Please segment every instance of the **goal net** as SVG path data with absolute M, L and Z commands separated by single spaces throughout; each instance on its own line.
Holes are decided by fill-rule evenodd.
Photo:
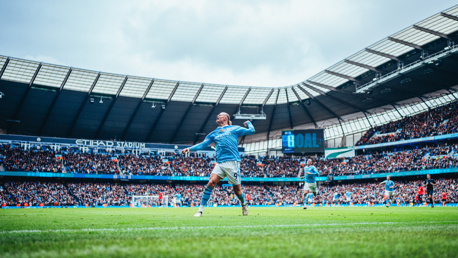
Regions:
M 161 200 L 160 200 L 158 195 L 154 195 L 152 196 L 132 196 L 132 207 L 140 208 L 153 207 L 168 207 L 168 196 L 164 195 Z

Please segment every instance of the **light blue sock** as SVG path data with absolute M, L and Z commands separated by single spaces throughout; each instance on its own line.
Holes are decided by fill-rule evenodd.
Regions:
M 237 196 L 240 201 L 241 205 L 245 205 L 245 201 L 243 191 L 240 196 Z
M 201 201 L 201 206 L 206 206 L 209 199 L 210 199 L 211 193 L 213 189 L 213 188 L 207 185 L 204 190 L 203 193 Z

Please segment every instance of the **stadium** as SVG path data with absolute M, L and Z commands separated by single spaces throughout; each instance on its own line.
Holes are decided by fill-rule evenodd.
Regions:
M 126 256 L 157 257 L 356 257 L 385 257 L 394 255 L 404 257 L 458 257 L 458 4 L 421 20 L 354 53 L 348 52 L 343 60 L 296 84 L 273 87 L 231 85 L 164 79 L 104 72 L 0 54 L 0 248 L 1 257 Z M 229 137 L 235 142 L 230 152 Z M 236 167 L 223 167 L 231 161 Z

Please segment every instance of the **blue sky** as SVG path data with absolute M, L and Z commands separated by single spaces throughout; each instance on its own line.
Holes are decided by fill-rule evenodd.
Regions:
M 371 0 L 271 1 L 244 1 L 240 0 L 224 1 L 19 1 L 0 0 L 0 55 L 23 58 L 106 72 L 176 80 L 251 86 L 283 86 L 295 84 L 308 78 L 360 50 L 380 40 L 421 20 L 455 5 L 457 1 L 393 0 L 375 1 Z

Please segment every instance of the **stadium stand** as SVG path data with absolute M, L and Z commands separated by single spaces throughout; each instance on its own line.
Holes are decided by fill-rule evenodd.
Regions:
M 412 116 L 406 117 L 400 120 L 390 122 L 381 126 L 378 126 L 367 131 L 357 143 L 356 146 L 388 142 L 426 137 L 431 136 L 455 133 L 457 132 L 458 124 L 458 102 L 454 102 L 447 105 Z M 384 134 L 384 136 L 377 136 L 380 134 Z
M 0 88 L 2 95 L 0 118 L 1 133 L 33 136 L 40 143 L 39 137 L 58 137 L 92 141 L 117 139 L 118 143 L 153 144 L 167 143 L 193 145 L 216 127 L 211 120 L 221 112 L 233 112 L 249 113 L 255 108 L 264 114 L 266 119 L 255 121 L 256 135 L 251 138 L 241 137 L 239 144 L 254 143 L 263 137 L 266 150 L 281 147 L 281 143 L 274 146 L 269 145 L 269 141 L 281 142 L 275 131 L 300 128 L 325 128 L 325 140 L 341 138 L 338 146 L 347 146 L 346 139 L 349 134 L 361 133 L 368 129 L 355 145 L 359 147 L 382 143 L 396 143 L 401 141 L 456 133 L 458 126 L 458 84 L 456 55 L 458 51 L 458 29 L 455 6 L 446 12 L 439 13 L 367 47 L 308 79 L 293 85 L 268 88 L 177 81 L 113 74 L 44 63 L 0 55 Z M 130 181 L 130 176 L 187 177 L 208 177 L 215 165 L 215 157 L 200 153 L 184 156 L 177 153 L 146 152 L 137 146 L 137 152 L 91 148 L 62 147 L 58 149 L 42 144 L 27 143 L 27 147 L 12 140 L 0 146 L 0 171 L 10 173 L 1 179 L 1 202 L 8 206 L 22 205 L 67 206 L 99 205 L 124 206 L 129 204 L 133 195 L 162 194 L 176 197 L 178 206 L 197 206 L 203 187 L 201 183 L 164 179 L 126 182 L 98 181 L 93 178 L 83 181 L 65 179 L 46 182 L 47 178 L 31 181 L 18 177 L 12 179 L 16 173 L 44 172 L 53 175 L 101 175 Z M 458 165 L 456 137 L 446 140 L 393 148 L 365 149 L 354 157 L 327 159 L 320 155 L 311 157 L 323 176 L 365 176 L 412 171 L 425 172 L 432 169 L 456 169 Z M 250 205 L 297 204 L 303 202 L 299 181 L 294 181 L 307 157 L 259 156 L 253 156 L 248 152 L 241 159 L 241 176 L 260 185 L 243 185 Z M 371 181 L 332 182 L 321 186 L 316 203 L 346 202 L 346 193 L 351 192 L 355 203 L 373 202 L 382 203 L 383 190 L 372 177 Z M 238 203 L 229 186 L 223 184 L 214 189 L 209 204 L 234 205 Z M 407 203 L 413 198 L 421 173 L 417 173 L 415 178 L 399 181 L 398 196 L 400 202 Z M 457 202 L 457 180 L 443 178 L 437 190 L 447 192 L 451 202 Z M 423 109 L 414 110 L 410 105 L 422 100 Z M 234 119 L 234 125 L 242 125 L 243 121 Z M 448 175 L 457 177 L 453 170 Z M 407 82 L 415 85 L 406 87 Z
M 65 169 L 67 173 L 102 174 L 118 174 L 137 175 L 151 175 L 162 176 L 166 175 L 183 176 L 209 176 L 216 160 L 212 157 L 185 157 L 179 154 L 168 156 L 163 156 L 154 154 L 148 155 L 119 155 L 114 158 L 112 154 L 93 154 L 89 153 L 64 151 L 59 153 L 47 148 L 38 149 L 34 147 L 27 151 L 19 146 L 3 145 L 0 148 L 1 163 L 6 171 L 45 172 L 61 172 Z M 335 176 L 384 173 L 392 173 L 402 171 L 417 171 L 421 170 L 458 167 L 458 144 L 453 144 L 445 146 L 429 147 L 393 152 L 378 152 L 342 159 L 326 159 L 322 157 L 312 158 L 323 176 L 331 175 Z M 247 156 L 242 158 L 241 165 L 241 172 L 243 177 L 297 177 L 301 164 L 306 158 L 276 157 L 261 157 Z
M 204 185 L 198 184 L 165 184 L 103 183 L 81 183 L 69 182 L 65 183 L 26 181 L 5 181 L 0 186 L 0 203 L 6 206 L 24 206 L 25 202 L 29 206 L 77 206 L 101 206 L 105 204 L 109 206 L 128 206 L 131 202 L 132 195 L 152 195 L 160 192 L 171 197 L 177 197 L 177 206 L 194 206 L 198 205 Z M 332 204 L 345 204 L 351 202 L 358 204 L 364 204 L 371 203 L 382 204 L 384 188 L 377 183 L 351 183 L 349 184 L 323 185 L 318 188 L 318 196 L 311 201 L 321 205 Z M 270 185 L 243 185 L 244 190 L 250 205 L 291 205 L 303 203 L 301 187 L 297 185 L 274 186 Z M 395 200 L 405 205 L 415 201 L 417 186 L 424 181 L 418 180 L 410 181 L 396 181 Z M 434 194 L 434 201 L 440 204 L 442 192 L 446 192 L 448 202 L 458 202 L 458 181 L 454 179 L 436 179 L 438 184 Z M 217 187 L 210 200 L 210 205 L 240 205 L 229 184 Z M 346 192 L 351 192 L 351 201 L 347 197 Z M 168 198 L 169 205 L 172 206 L 172 198 Z

